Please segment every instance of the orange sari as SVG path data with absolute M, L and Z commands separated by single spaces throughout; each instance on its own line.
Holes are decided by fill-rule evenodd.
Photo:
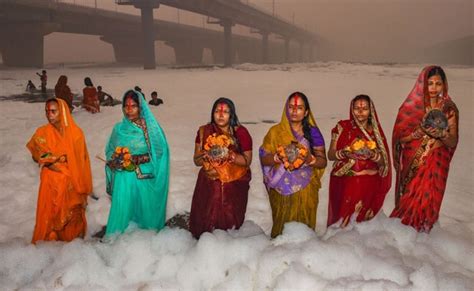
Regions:
M 76 125 L 69 112 L 67 103 L 63 100 L 57 98 L 63 131 L 61 134 L 53 125 L 48 124 L 38 128 L 26 146 L 30 151 L 34 160 L 41 165 L 47 162 L 54 162 L 55 170 L 45 166 L 41 167 L 39 191 L 37 205 L 36 223 L 33 236 L 32 243 L 42 240 L 53 240 L 70 241 L 77 237 L 84 237 L 87 226 L 85 214 L 87 202 L 87 195 L 92 192 L 92 178 L 89 158 L 84 136 L 81 129 Z

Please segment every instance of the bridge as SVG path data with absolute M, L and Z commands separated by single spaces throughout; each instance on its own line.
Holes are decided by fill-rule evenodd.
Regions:
M 315 36 L 280 19 L 271 17 L 252 7 L 233 0 L 222 1 L 218 0 L 159 0 L 161 1 L 138 0 L 134 4 L 142 10 L 142 17 L 106 10 L 80 6 L 49 0 L 0 0 L 0 50 L 5 66 L 43 66 L 43 54 L 44 36 L 53 32 L 58 32 L 97 35 L 104 41 L 112 44 L 116 60 L 120 62 L 144 62 L 144 68 L 155 68 L 154 55 L 154 40 L 161 40 L 174 49 L 177 64 L 194 64 L 201 63 L 204 48 L 211 50 L 215 63 L 223 63 L 229 66 L 233 61 L 260 63 L 289 61 L 290 39 L 298 41 L 300 45 L 300 55 L 298 60 L 311 59 Z M 224 27 L 224 33 L 219 31 L 154 19 L 151 12 L 151 28 L 145 28 L 143 11 L 157 8 L 160 3 L 166 5 L 206 15 L 219 20 L 215 21 Z M 262 34 L 262 41 L 256 38 L 232 34 L 231 29 L 234 24 L 248 25 Z M 268 41 L 269 33 L 278 33 L 285 40 L 284 44 Z M 303 47 L 307 43 L 311 48 L 308 57 L 303 58 Z M 148 2 L 156 5 L 143 6 Z M 239 12 L 234 9 L 245 9 Z M 153 55 L 149 57 L 150 49 Z M 144 42 L 148 37 L 148 43 Z M 67 49 L 66 43 L 63 49 Z

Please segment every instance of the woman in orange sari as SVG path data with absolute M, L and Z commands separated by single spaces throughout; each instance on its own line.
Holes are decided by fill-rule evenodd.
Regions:
M 390 216 L 400 218 L 402 223 L 413 227 L 420 232 L 429 232 L 438 218 L 448 175 L 450 162 L 456 149 L 458 141 L 458 127 L 459 113 L 456 106 L 448 94 L 448 85 L 445 73 L 440 66 L 430 66 L 423 69 L 417 80 L 413 89 L 399 109 L 393 132 L 392 142 L 393 146 L 393 158 L 397 176 L 395 195 L 395 208 Z
M 328 152 L 328 158 L 334 162 L 330 177 L 328 218 L 327 225 L 329 226 L 341 220 L 340 227 L 346 226 L 354 213 L 358 213 L 356 218 L 357 222 L 369 220 L 377 214 L 383 205 L 385 197 L 391 186 L 391 168 L 387 141 L 381 126 L 373 103 L 368 95 L 359 95 L 352 99 L 350 107 L 350 119 L 339 121 L 332 131 L 332 139 L 330 148 Z
M 81 129 L 75 123 L 64 100 L 55 98 L 46 101 L 45 109 L 47 118 L 49 123 L 37 129 L 27 145 L 35 162 L 39 163 L 41 180 L 39 190 L 37 205 L 36 223 L 33 236 L 32 243 L 43 240 L 51 240 L 70 241 L 78 237 L 84 238 L 87 225 L 85 214 L 87 202 L 87 195 L 92 192 L 92 181 L 90 163 L 85 139 Z
M 92 113 L 95 113 L 100 112 L 100 104 L 98 95 L 97 91 L 89 77 L 84 78 L 84 82 L 86 86 L 83 90 L 83 104 L 82 106 L 88 111 Z
M 221 229 L 225 230 L 234 228 L 238 229 L 243 224 L 247 205 L 249 185 L 251 178 L 250 166 L 252 158 L 252 139 L 247 129 L 239 123 L 234 104 L 229 98 L 219 98 L 214 103 L 211 113 L 211 122 L 199 128 L 195 142 L 194 162 L 196 166 L 201 167 L 196 184 L 193 196 L 189 224 L 191 233 L 198 239 L 203 232 L 211 232 L 215 229 Z M 216 153 L 223 148 L 216 145 L 222 141 L 227 141 L 228 145 L 225 150 L 228 154 L 224 157 L 217 157 L 212 153 Z M 216 141 L 215 145 L 211 146 L 212 141 Z

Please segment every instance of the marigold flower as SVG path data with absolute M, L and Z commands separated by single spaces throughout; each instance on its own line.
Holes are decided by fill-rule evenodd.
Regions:
M 129 153 L 125 153 L 123 157 L 125 161 L 127 161 L 131 160 L 132 155 Z
M 377 145 L 375 141 L 368 141 L 367 140 L 366 145 L 370 150 L 372 150 L 377 148 Z
M 129 149 L 127 147 L 123 147 L 122 149 L 122 153 L 129 153 Z
M 119 146 L 117 146 L 115 150 L 115 153 L 120 154 L 122 152 L 122 148 Z

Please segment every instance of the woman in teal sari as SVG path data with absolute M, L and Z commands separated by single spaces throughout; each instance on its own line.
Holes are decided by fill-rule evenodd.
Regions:
M 160 230 L 165 225 L 166 209 L 169 179 L 169 148 L 163 131 L 150 110 L 142 94 L 138 91 L 130 90 L 124 94 L 122 106 L 124 117 L 121 122 L 115 125 L 106 147 L 107 164 L 106 169 L 106 180 L 107 192 L 113 197 L 106 230 L 106 236 L 123 232 L 128 228 L 130 222 L 134 222 L 139 228 Z

